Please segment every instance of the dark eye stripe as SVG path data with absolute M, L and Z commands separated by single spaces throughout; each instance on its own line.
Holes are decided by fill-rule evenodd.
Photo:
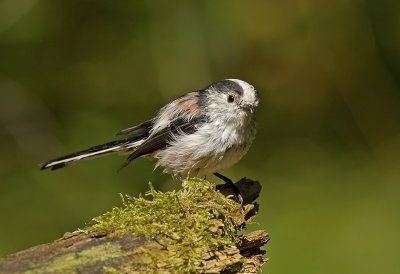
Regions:
M 205 89 L 212 87 L 221 92 L 225 92 L 223 93 L 229 92 L 233 92 L 237 94 L 238 96 L 242 96 L 243 94 L 243 90 L 241 86 L 235 82 L 231 80 L 223 80 L 215 82 Z

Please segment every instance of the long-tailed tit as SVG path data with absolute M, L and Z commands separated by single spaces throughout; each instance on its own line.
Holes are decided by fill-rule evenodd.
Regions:
M 50 168 L 54 170 L 80 160 L 116 153 L 130 154 L 120 168 L 124 168 L 133 160 L 141 156 L 149 156 L 157 161 L 155 167 L 163 167 L 165 172 L 180 180 L 188 175 L 200 177 L 210 174 L 214 174 L 228 183 L 232 185 L 230 180 L 217 172 L 232 165 L 241 159 L 247 152 L 255 136 L 255 109 L 259 103 L 259 97 L 257 91 L 249 84 L 239 79 L 228 79 L 215 82 L 201 90 L 188 93 L 174 100 L 159 110 L 155 117 L 140 124 L 120 131 L 117 135 L 125 135 L 125 139 L 113 141 L 55 159 L 41 164 L 41 169 Z

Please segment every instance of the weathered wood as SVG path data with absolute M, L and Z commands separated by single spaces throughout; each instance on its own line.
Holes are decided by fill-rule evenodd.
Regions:
M 165 256 L 165 247 L 155 239 L 149 239 L 143 236 L 126 235 L 113 237 L 107 232 L 91 232 L 79 230 L 71 233 L 67 233 L 61 238 L 51 243 L 36 246 L 0 259 L 0 273 L 113 273 L 145 273 L 157 271 L 161 273 L 167 273 L 176 272 L 176 267 L 180 262 L 175 263 Z M 265 231 L 260 230 L 236 237 L 234 245 L 215 250 L 198 250 L 202 260 L 196 271 L 206 273 L 216 273 L 220 272 L 231 273 L 258 273 L 261 267 L 267 260 L 264 256 L 264 252 L 260 248 L 270 240 L 268 235 Z M 261 188 L 258 183 L 247 180 L 242 180 L 237 183 L 240 190 L 244 185 L 248 191 L 243 193 L 245 201 L 253 201 L 258 195 Z M 242 213 L 249 219 L 253 219 L 257 208 L 252 204 L 246 204 Z M 252 193 L 252 199 L 245 193 Z M 221 188 L 221 192 L 230 192 Z

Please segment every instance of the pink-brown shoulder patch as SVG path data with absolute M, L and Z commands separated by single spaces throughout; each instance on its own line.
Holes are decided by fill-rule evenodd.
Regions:
M 198 104 L 198 97 L 196 92 L 191 92 L 181 97 L 176 100 L 176 107 L 182 112 L 184 112 L 192 116 L 196 116 L 201 114 L 202 111 Z

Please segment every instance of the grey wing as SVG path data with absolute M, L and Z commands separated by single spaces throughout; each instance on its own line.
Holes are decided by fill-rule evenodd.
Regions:
M 166 147 L 173 138 L 178 134 L 190 134 L 196 131 L 201 120 L 199 118 L 195 119 L 188 120 L 183 118 L 177 118 L 171 122 L 168 126 L 158 131 L 153 133 L 131 154 L 129 156 L 122 166 L 118 169 L 120 170 L 125 167 L 133 160 L 139 157 L 144 155 L 149 154 L 158 150 Z
M 131 137 L 141 136 L 148 135 L 150 130 L 151 130 L 153 124 L 153 120 L 151 119 L 150 119 L 138 125 L 128 128 L 122 130 L 117 133 L 117 135 L 127 135 Z

